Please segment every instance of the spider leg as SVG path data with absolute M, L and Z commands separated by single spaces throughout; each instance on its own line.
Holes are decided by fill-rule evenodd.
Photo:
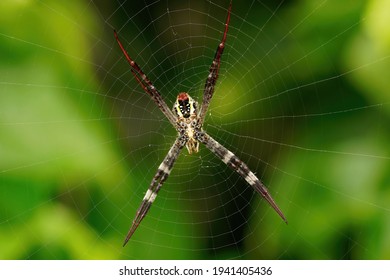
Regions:
M 224 50 L 228 29 L 230 18 L 232 3 L 231 1 L 230 3 L 226 20 L 224 33 L 221 41 L 217 48 L 214 58 L 209 70 L 209 74 L 206 80 L 204 88 L 202 104 L 198 116 L 199 119 L 198 124 L 200 128 L 203 125 L 204 119 L 208 109 L 211 100 L 213 96 L 215 86 L 218 78 L 218 74 L 220 67 L 220 62 L 222 54 Z
M 174 163 L 178 157 L 182 148 L 185 146 L 185 142 L 179 137 L 175 142 L 164 159 L 161 163 L 146 193 L 140 206 L 137 211 L 136 216 L 134 219 L 123 244 L 125 246 L 141 222 L 148 212 L 158 193 L 164 183 L 168 177 L 173 167 Z
M 223 146 L 205 132 L 201 132 L 201 134 L 198 139 L 201 142 L 206 145 L 206 147 L 218 157 L 227 165 L 239 174 L 243 178 L 246 180 L 249 185 L 255 189 L 271 206 L 283 220 L 287 223 L 287 220 L 282 212 L 275 202 L 265 186 L 249 168 L 249 167 L 230 151 Z
M 131 71 L 134 76 L 139 84 L 142 88 L 152 99 L 158 106 L 162 112 L 164 114 L 174 127 L 176 127 L 176 118 L 173 113 L 168 107 L 162 98 L 161 94 L 158 91 L 148 77 L 144 73 L 135 61 L 129 56 L 127 52 L 124 48 L 120 40 L 116 31 L 114 29 L 114 35 L 118 44 L 122 51 L 126 59 L 132 68 Z

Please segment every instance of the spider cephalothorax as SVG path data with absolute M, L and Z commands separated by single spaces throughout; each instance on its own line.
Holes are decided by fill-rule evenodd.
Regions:
M 198 112 L 198 103 L 188 95 L 188 93 L 182 92 L 178 95 L 172 110 L 170 110 L 153 84 L 137 64 L 128 54 L 120 41 L 116 32 L 114 34 L 121 49 L 131 67 L 131 71 L 136 80 L 147 94 L 153 99 L 163 113 L 178 132 L 178 136 L 168 153 L 159 166 L 157 171 L 145 195 L 134 220 L 124 242 L 123 247 L 127 243 L 142 220 L 149 210 L 163 184 L 168 177 L 176 160 L 185 145 L 189 153 L 196 153 L 199 149 L 199 143 L 202 143 L 228 166 L 238 173 L 257 192 L 266 200 L 285 222 L 287 222 L 282 212 L 276 204 L 265 186 L 249 168 L 245 163 L 205 132 L 202 128 L 208 107 L 213 95 L 216 82 L 218 78 L 218 73 L 220 66 L 220 61 L 225 45 L 231 13 L 231 2 L 230 4 L 226 20 L 224 33 L 221 41 L 217 48 L 214 58 L 209 70 L 209 74 L 206 80 L 203 95 L 202 104 Z

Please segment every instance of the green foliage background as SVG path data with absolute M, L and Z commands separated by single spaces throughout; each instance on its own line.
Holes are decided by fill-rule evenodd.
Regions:
M 7 1 L 0 1 L 0 259 L 200 259 L 218 258 L 271 259 L 388 259 L 390 255 L 390 81 L 390 2 L 386 0 L 331 1 L 286 1 L 279 7 L 272 1 L 234 1 L 229 41 L 235 48 L 226 51 L 226 63 L 221 70 L 220 92 L 228 91 L 225 97 L 216 97 L 210 129 L 225 144 L 243 145 L 246 139 L 236 139 L 226 131 L 275 141 L 258 150 L 255 140 L 245 148 L 244 155 L 261 151 L 271 166 L 259 162 L 260 155 L 248 158 L 259 170 L 266 168 L 264 173 L 290 223 L 285 227 L 263 203 L 250 217 L 246 238 L 230 248 L 211 248 L 200 239 L 181 238 L 209 224 L 186 224 L 186 212 L 179 216 L 177 211 L 192 203 L 170 199 L 154 212 L 161 222 L 149 219 L 135 241 L 122 250 L 121 244 L 137 205 L 129 205 L 130 193 L 139 192 L 133 202 L 138 201 L 153 175 L 157 157 L 160 161 L 174 138 L 166 137 L 163 146 L 158 146 L 161 139 L 143 138 L 136 132 L 143 126 L 154 128 L 152 122 L 161 124 L 160 133 L 172 133 L 152 103 L 146 103 L 147 109 L 138 118 L 139 95 L 128 96 L 130 88 L 137 89 L 112 35 L 112 26 L 118 27 L 125 43 L 142 60 L 153 77 L 161 75 L 161 85 L 165 92 L 178 92 L 173 80 L 166 78 L 175 73 L 162 74 L 167 65 L 154 66 L 165 57 L 158 52 L 161 46 L 169 43 L 169 37 L 159 36 L 158 31 L 142 34 L 138 33 L 150 18 L 179 8 L 181 1 L 162 1 L 165 10 L 148 9 L 152 14 L 145 19 L 129 18 L 134 12 L 143 10 L 143 3 L 132 4 L 134 10 L 115 12 L 116 4 L 105 1 Z M 290 90 L 298 93 L 282 95 L 273 104 L 265 100 L 260 106 L 263 115 L 244 109 L 245 102 L 257 102 L 236 98 L 256 84 L 256 91 L 284 92 Z M 235 68 L 236 56 L 254 40 L 243 35 L 259 36 L 255 41 L 265 41 L 252 46 L 248 62 L 262 58 L 261 67 L 248 71 L 241 62 Z M 214 46 L 221 26 L 206 18 L 216 31 L 198 44 Z M 260 131 L 253 131 L 253 124 L 244 122 L 224 127 L 223 122 L 234 124 L 234 120 L 256 120 L 261 123 Z M 147 143 L 158 148 L 158 156 L 133 147 L 146 147 Z M 283 122 L 258 120 L 260 116 L 286 116 Z M 192 74 L 202 84 L 205 76 L 203 72 Z M 215 16 L 224 20 L 225 9 L 219 8 Z M 181 176 L 172 178 L 173 187 L 180 185 Z M 171 213 L 176 221 L 175 229 L 168 221 Z M 186 158 L 179 162 L 179 166 L 194 163 Z M 253 82 L 257 77 L 265 77 L 265 83 Z M 226 7 L 228 1 L 219 1 L 217 6 Z M 153 50 L 157 53 L 149 62 L 147 58 Z M 134 126 L 124 128 L 129 117 Z M 271 18 L 259 16 L 267 13 L 275 13 Z M 263 25 L 269 28 L 260 33 L 258 28 Z M 253 5 L 252 12 L 245 15 L 249 5 Z M 279 42 L 273 52 L 271 42 Z M 189 7 L 202 9 L 192 2 Z M 205 178 L 201 183 L 207 185 L 211 184 Z M 194 59 L 193 72 L 198 70 Z M 123 112 L 130 108 L 131 116 Z M 235 90 L 227 90 L 233 83 Z M 129 39 L 134 34 L 139 40 Z M 151 42 L 147 49 L 142 45 Z

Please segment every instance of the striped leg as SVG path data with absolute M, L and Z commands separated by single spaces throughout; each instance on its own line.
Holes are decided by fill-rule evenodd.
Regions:
M 248 167 L 248 166 L 230 151 L 223 146 L 206 133 L 202 132 L 201 136 L 199 136 L 199 141 L 206 145 L 206 147 L 216 155 L 227 165 L 237 172 L 240 176 L 246 180 L 248 184 L 252 186 L 271 206 L 286 223 L 288 223 L 284 215 L 273 199 L 264 185 Z
M 124 48 L 115 30 L 114 31 L 114 35 L 119 46 L 124 54 L 126 59 L 132 68 L 131 71 L 133 75 L 136 79 L 139 84 L 142 88 L 153 100 L 158 106 L 163 113 L 168 119 L 175 128 L 176 126 L 176 118 L 173 113 L 168 107 L 155 87 L 146 75 L 141 69 L 135 61 L 129 56 L 127 52 Z
M 203 126 L 204 119 L 214 92 L 215 85 L 217 81 L 220 64 L 221 57 L 224 49 L 229 25 L 232 3 L 231 1 L 229 6 L 228 13 L 225 24 L 225 28 L 223 36 L 221 41 L 217 48 L 214 58 L 209 70 L 209 74 L 206 80 L 204 89 L 202 105 L 199 112 L 198 117 L 199 118 L 198 123 L 199 127 Z
M 173 167 L 175 161 L 179 155 L 180 151 L 184 147 L 182 139 L 179 137 L 175 142 L 162 162 L 158 168 L 157 172 L 154 177 L 144 197 L 140 207 L 138 208 L 136 216 L 133 221 L 130 229 L 128 233 L 124 242 L 123 246 L 125 246 L 149 210 L 157 195 L 163 184 L 168 177 Z

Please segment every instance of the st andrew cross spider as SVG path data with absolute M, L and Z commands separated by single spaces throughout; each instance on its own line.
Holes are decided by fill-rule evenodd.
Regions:
M 173 167 L 175 161 L 178 157 L 183 147 L 186 146 L 189 154 L 198 152 L 199 148 L 199 143 L 202 143 L 227 165 L 235 171 L 267 201 L 283 220 L 287 223 L 285 216 L 275 202 L 264 185 L 248 167 L 245 163 L 205 132 L 202 128 L 205 116 L 212 98 L 219 71 L 221 58 L 225 45 L 230 18 L 232 3 L 230 2 L 227 15 L 224 32 L 221 42 L 218 46 L 205 83 L 202 104 L 198 112 L 198 103 L 185 92 L 179 93 L 175 102 L 172 110 L 170 110 L 155 87 L 138 65 L 128 54 L 118 37 L 116 30 L 114 33 L 116 40 L 131 68 L 131 72 L 144 91 L 150 96 L 177 131 L 178 135 L 176 140 L 173 144 L 168 153 L 160 165 L 148 189 L 138 210 L 123 244 L 125 246 L 149 210 L 163 184 L 168 177 Z

